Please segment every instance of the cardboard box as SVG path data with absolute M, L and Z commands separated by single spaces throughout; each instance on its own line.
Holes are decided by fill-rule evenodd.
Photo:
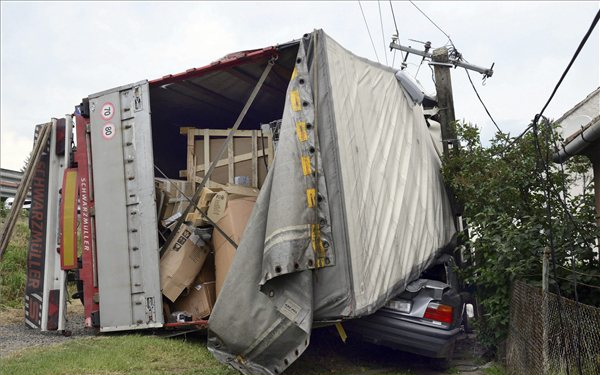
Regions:
M 216 195 L 215 199 L 221 195 L 225 195 L 219 203 L 225 202 L 225 206 L 220 219 L 216 223 L 233 241 L 239 244 L 244 232 L 246 225 L 251 214 L 257 197 L 243 197 L 235 199 L 229 199 L 227 192 L 223 191 Z M 216 287 L 216 295 L 218 296 L 234 257 L 236 250 L 225 238 L 219 231 L 215 229 L 212 236 L 215 255 Z M 214 206 L 214 198 L 208 213 Z
M 210 253 L 207 257 L 201 270 L 191 286 L 177 299 L 172 308 L 173 311 L 184 311 L 187 315 L 191 315 L 193 320 L 203 319 L 209 316 L 216 300 L 215 285 L 215 269 L 214 254 Z
M 195 282 L 189 290 L 189 294 L 180 297 L 174 304 L 172 310 L 175 311 L 182 311 L 189 315 L 191 315 L 193 320 L 198 320 L 203 319 L 209 316 L 216 300 L 215 287 L 215 281 L 208 281 L 210 282 L 198 283 Z
M 204 187 L 198 201 L 197 206 L 199 210 L 206 214 L 208 212 L 210 203 L 213 199 L 220 189 L 211 189 Z M 209 223 L 204 217 L 198 210 L 193 210 L 186 216 L 185 221 L 192 224 L 194 226 L 199 226 L 208 225 Z
M 187 207 L 189 203 L 188 197 L 190 200 L 195 193 L 194 189 L 194 185 L 190 182 L 182 180 L 178 180 L 155 178 L 155 185 L 157 192 L 157 203 L 162 205 L 158 208 L 159 218 L 164 227 L 165 226 L 162 222 L 172 217 L 178 213 L 182 213 Z
M 170 246 L 164 253 L 160 261 L 160 275 L 161 289 L 165 297 L 174 302 L 184 289 L 191 285 L 202 268 L 206 259 L 210 252 L 210 248 L 201 237 L 200 230 L 183 224 L 176 235 L 175 239 Z

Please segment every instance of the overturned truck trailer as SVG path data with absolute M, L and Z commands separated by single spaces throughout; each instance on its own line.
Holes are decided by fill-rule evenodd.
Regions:
M 425 270 L 444 247 L 451 245 L 456 230 L 450 203 L 440 173 L 440 159 L 420 105 L 414 104 L 395 76 L 395 70 L 353 55 L 320 30 L 301 39 L 294 70 L 286 95 L 277 154 L 261 191 L 227 279 L 209 321 L 209 348 L 217 358 L 248 374 L 276 374 L 288 367 L 308 346 L 314 322 L 328 322 L 359 317 L 373 313 Z
M 205 182 L 218 177 L 197 175 L 228 163 L 215 156 L 207 141 L 203 150 L 195 149 L 192 129 L 202 134 L 220 134 L 220 146 L 234 123 L 252 139 L 252 161 L 234 155 L 234 144 L 227 145 L 230 161 L 247 161 L 253 185 L 261 190 L 208 322 L 208 347 L 218 359 L 248 374 L 283 372 L 308 346 L 313 325 L 328 324 L 372 314 L 425 270 L 444 249 L 452 248 L 456 231 L 451 204 L 440 173 L 440 134 L 426 123 L 423 108 L 398 79 L 396 70 L 353 55 L 320 30 L 291 43 L 229 55 L 211 65 L 150 81 L 143 81 L 89 95 L 71 116 L 50 122 L 53 135 L 37 169 L 31 220 L 32 236 L 29 253 L 26 298 L 26 320 L 29 326 L 46 330 L 65 330 L 66 281 L 77 281 L 79 297 L 84 301 L 86 326 L 103 332 L 171 328 L 180 323 L 170 323 L 160 275 L 161 251 L 171 241 L 156 229 L 160 226 L 155 178 L 186 178 L 199 195 Z M 275 152 L 256 139 L 263 140 L 261 124 L 281 120 Z M 221 177 L 233 183 L 235 172 L 231 164 Z M 177 225 L 185 225 L 186 215 L 179 215 Z M 200 154 L 206 156 L 202 165 L 196 165 Z M 78 220 L 82 248 L 77 241 Z

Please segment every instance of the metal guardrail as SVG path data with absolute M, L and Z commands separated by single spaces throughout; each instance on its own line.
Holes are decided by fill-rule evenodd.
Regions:
M 24 173 L 22 172 L 8 169 L 0 168 L 0 199 L 4 200 L 5 199 L 11 197 L 15 197 L 15 195 L 23 177 Z M 28 197 L 30 197 L 30 193 L 28 193 Z

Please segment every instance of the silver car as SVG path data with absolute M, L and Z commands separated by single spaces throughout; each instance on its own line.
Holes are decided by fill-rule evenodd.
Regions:
M 462 325 L 468 293 L 461 293 L 457 277 L 454 271 L 454 257 L 445 254 L 437 259 L 435 264 L 422 274 L 420 278 L 410 283 L 404 292 L 393 298 L 382 308 L 371 315 L 345 323 L 345 328 L 353 334 L 368 342 L 393 348 L 433 358 L 447 360 L 451 358 L 457 337 L 462 331 Z

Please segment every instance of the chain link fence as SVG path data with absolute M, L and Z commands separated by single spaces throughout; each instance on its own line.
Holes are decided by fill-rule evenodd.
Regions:
M 540 288 L 531 286 L 518 280 L 513 286 L 511 301 L 509 332 L 506 350 L 506 358 L 508 373 L 516 375 L 527 374 L 538 375 L 573 374 L 600 375 L 600 308 L 583 304 L 549 293 L 544 294 Z

